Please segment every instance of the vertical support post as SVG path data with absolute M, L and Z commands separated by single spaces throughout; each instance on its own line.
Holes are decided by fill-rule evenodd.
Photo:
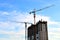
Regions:
M 36 19 L 35 8 L 33 12 L 34 14 L 34 26 L 36 22 L 35 17 Z
M 35 17 L 36 19 L 35 8 L 34 11 L 34 40 L 36 40 L 36 25 L 35 24 L 36 22 Z
M 27 23 L 25 23 L 25 40 L 27 40 Z
M 34 12 L 34 26 L 35 24 L 35 23 L 36 19 L 35 21 L 36 14 Z

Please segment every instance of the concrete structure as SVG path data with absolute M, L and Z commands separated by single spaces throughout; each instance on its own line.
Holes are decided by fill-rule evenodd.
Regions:
M 34 38 L 35 36 L 34 35 L 36 35 L 36 40 L 48 40 L 47 21 L 40 21 L 36 23 L 36 25 L 32 25 L 28 28 L 28 40 L 35 40 L 35 38 Z M 33 28 L 36 27 L 36 30 Z M 35 30 L 36 32 L 33 31 Z M 36 33 L 34 34 L 34 33 Z

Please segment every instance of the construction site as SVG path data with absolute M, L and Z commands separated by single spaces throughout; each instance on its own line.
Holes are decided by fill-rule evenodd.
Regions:
M 40 19 L 37 23 L 36 20 L 36 12 L 44 10 L 53 6 L 55 5 L 50 5 L 52 6 L 48 6 L 44 8 L 37 10 L 35 9 L 32 11 L 28 13 L 30 14 L 34 13 L 33 14 L 34 21 L 33 19 L 34 25 L 33 23 L 25 22 L 18 22 L 20 23 L 24 23 L 25 25 L 25 40 L 48 40 L 48 30 L 47 25 L 47 21 L 43 21 L 43 19 Z M 27 29 L 27 24 L 31 24 L 31 27 L 30 25 Z
M 0 40 L 60 40 L 60 0 L 0 0 Z

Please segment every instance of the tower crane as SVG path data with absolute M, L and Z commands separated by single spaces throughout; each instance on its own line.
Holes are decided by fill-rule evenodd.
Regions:
M 35 23 L 36 19 L 35 21 L 36 16 L 36 12 L 41 11 L 43 10 L 51 7 L 55 5 L 51 5 L 49 6 L 48 6 L 38 10 L 34 9 L 33 11 L 29 12 L 29 14 L 33 13 L 34 17 L 34 25 L 36 22 Z
M 34 9 L 33 11 L 29 12 L 29 14 L 33 13 L 34 17 L 34 26 L 36 22 L 35 17 L 36 19 L 36 12 L 41 11 L 43 10 L 51 7 L 55 5 L 51 5 L 46 7 L 45 7 L 41 9 L 37 10 Z M 35 35 L 36 31 L 36 27 L 34 27 L 34 40 L 36 40 L 36 33 Z
M 23 22 L 11 21 L 13 22 L 20 23 L 24 23 L 25 25 L 25 40 L 27 40 L 27 24 L 33 24 L 28 22 Z

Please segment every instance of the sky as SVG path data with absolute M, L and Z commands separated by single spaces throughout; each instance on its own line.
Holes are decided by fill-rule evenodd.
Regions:
M 18 23 L 21 22 L 28 22 L 33 23 L 33 14 L 29 14 L 29 12 L 33 11 L 34 9 L 38 10 L 49 6 L 51 5 L 55 5 L 46 9 L 44 9 L 40 11 L 36 12 L 36 22 L 37 22 L 42 19 L 43 21 L 47 21 L 48 33 L 48 39 L 51 40 L 59 40 L 60 38 L 60 0 L 0 0 L 0 40 L 25 40 L 25 24 L 23 23 Z M 27 24 L 29 26 L 27 28 L 31 25 Z M 13 23 L 13 21 L 14 21 L 14 22 Z

